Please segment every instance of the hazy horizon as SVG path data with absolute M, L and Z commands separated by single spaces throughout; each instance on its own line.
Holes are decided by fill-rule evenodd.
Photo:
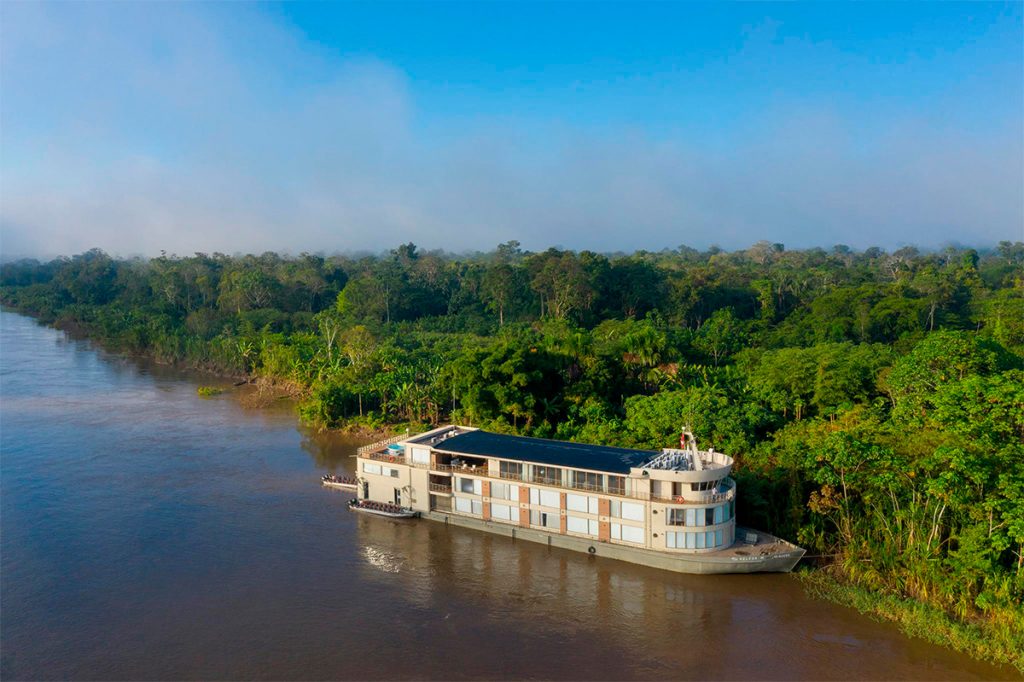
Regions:
M 96 246 L 116 256 L 206 253 L 380 252 L 406 242 L 455 253 L 488 249 L 513 238 L 535 252 L 553 245 L 604 252 L 719 247 L 732 252 L 766 239 L 796 250 L 821 246 L 939 249 L 950 243 L 987 247 L 1024 239 L 1024 6 L 1018 4 L 594 4 L 94 4 L 2 3 L 0 15 L 0 257 L 74 255 Z

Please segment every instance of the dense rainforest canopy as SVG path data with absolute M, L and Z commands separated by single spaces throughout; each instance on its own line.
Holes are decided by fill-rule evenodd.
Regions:
M 736 456 L 741 522 L 799 541 L 855 584 L 932 604 L 954 618 L 1019 632 L 1024 594 L 1024 244 L 1004 242 L 988 253 L 953 247 L 940 252 L 822 249 L 795 251 L 765 241 L 741 252 L 674 250 L 609 255 L 553 249 L 531 254 L 510 241 L 490 253 L 463 256 L 421 251 L 411 243 L 379 256 L 206 255 L 116 261 L 98 250 L 46 263 L 23 261 L 5 264 L 0 274 L 2 302 L 67 328 L 77 328 L 110 346 L 228 373 L 272 380 L 297 395 L 303 419 L 320 426 L 426 424 L 451 420 L 507 432 L 645 448 L 671 446 L 684 423 L 692 426 L 703 444 Z

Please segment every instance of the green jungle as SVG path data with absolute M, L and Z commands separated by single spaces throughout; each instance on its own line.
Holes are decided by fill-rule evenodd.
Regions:
M 302 420 L 324 428 L 395 432 L 451 421 L 507 433 L 655 449 L 677 444 L 681 425 L 690 425 L 702 444 L 736 457 L 739 520 L 808 547 L 814 569 L 801 572 L 808 590 L 986 660 L 1024 667 L 1024 243 L 1003 242 L 990 251 L 953 247 L 938 251 L 833 248 L 792 250 L 764 241 L 742 251 L 680 249 L 624 254 L 565 251 L 526 252 L 513 240 L 490 252 L 460 255 L 423 251 L 410 243 L 379 255 L 165 255 L 151 259 L 115 259 L 98 250 L 45 263 L 27 260 L 5 263 L 0 274 L 0 302 L 55 326 L 85 334 L 106 347 L 254 381 L 260 389 L 295 397 Z

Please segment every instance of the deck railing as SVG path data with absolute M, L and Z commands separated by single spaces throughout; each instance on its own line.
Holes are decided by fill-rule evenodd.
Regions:
M 428 484 L 430 492 L 434 492 L 450 494 L 453 492 L 452 486 L 432 482 Z
M 361 455 L 366 454 L 395 443 L 406 440 L 410 437 L 408 433 L 394 436 L 383 440 L 359 447 L 357 450 L 357 454 Z

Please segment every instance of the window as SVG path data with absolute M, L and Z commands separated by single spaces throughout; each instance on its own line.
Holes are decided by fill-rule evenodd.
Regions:
M 609 516 L 616 518 L 622 518 L 621 501 L 615 500 L 611 500 L 609 507 Z
M 399 470 L 395 468 L 387 467 L 382 467 L 381 473 L 386 476 L 394 477 L 395 478 L 399 477 Z
M 701 525 L 714 525 L 715 508 L 705 508 L 703 511 L 704 519 L 704 523 Z
M 685 525 L 685 509 L 670 509 L 667 510 L 666 525 L 679 526 Z
M 363 463 L 363 472 L 371 474 L 380 474 L 382 469 L 381 465 L 368 462 Z
M 533 465 L 533 481 L 537 483 L 560 486 L 562 481 L 562 470 L 556 467 L 542 466 Z
M 724 506 L 716 506 L 714 509 L 714 513 L 713 524 L 719 524 L 723 522 L 723 516 Z
M 613 523 L 611 526 L 611 538 L 641 544 L 644 542 L 644 532 L 642 528 Z
M 715 539 L 714 546 L 719 547 L 723 545 L 723 530 L 715 530 Z
M 622 518 L 635 521 L 644 521 L 645 515 L 644 505 L 630 502 L 622 502 L 621 509 Z
M 587 496 L 572 494 L 570 493 L 566 495 L 566 508 L 569 510 L 587 513 L 589 508 Z
M 482 515 L 483 508 L 482 506 L 482 502 L 475 500 L 471 501 L 472 513 L 476 515 Z
M 667 532 L 665 535 L 666 548 L 684 548 L 684 536 L 687 534 L 680 532 Z
M 413 463 L 420 464 L 429 464 L 430 460 L 429 450 L 425 448 L 413 447 L 411 457 Z
M 569 515 L 567 515 L 567 531 L 582 534 L 596 535 L 596 527 L 595 532 L 591 532 L 589 520 L 585 518 Z
M 607 477 L 608 483 L 608 492 L 614 494 L 625 495 L 625 477 L 610 475 Z
M 719 480 L 691 483 L 691 491 L 711 491 L 716 490 L 721 482 L 721 478 Z
M 491 508 L 491 516 L 496 519 L 510 521 L 512 520 L 512 507 L 505 505 L 492 503 Z
M 459 492 L 470 494 L 481 495 L 482 493 L 482 481 L 477 479 L 459 478 L 458 481 L 459 483 L 458 488 Z
M 603 480 L 602 474 L 580 471 L 572 471 L 572 487 L 580 489 L 596 491 L 602 490 Z
M 530 511 L 530 521 L 531 525 L 540 526 L 551 529 L 560 529 L 560 522 L 559 515 L 545 512 L 535 511 Z
M 499 470 L 501 478 L 517 480 L 522 480 L 522 464 L 517 462 L 511 462 L 501 461 L 500 464 Z
M 471 500 L 464 498 L 455 498 L 455 507 L 457 511 L 465 513 L 472 513 L 472 507 Z
M 509 499 L 510 486 L 508 484 L 492 482 L 490 488 L 490 497 L 494 499 Z
M 553 508 L 560 508 L 561 505 L 560 494 L 554 491 L 540 490 L 540 505 Z

